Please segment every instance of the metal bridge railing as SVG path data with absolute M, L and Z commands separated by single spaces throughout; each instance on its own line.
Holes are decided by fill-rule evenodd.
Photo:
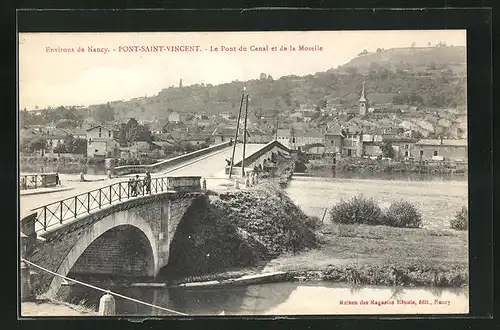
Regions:
M 21 190 L 32 189 L 40 188 L 43 187 L 42 177 L 38 174 L 33 174 L 31 175 L 21 175 L 19 185 Z
M 131 181 L 124 181 L 116 183 L 94 190 L 87 192 L 40 207 L 32 210 L 38 212 L 35 222 L 43 228 L 36 231 L 47 231 L 48 228 L 74 219 L 83 214 L 88 214 L 92 211 L 111 204 L 139 196 L 143 196 L 163 192 L 169 191 L 169 178 L 165 177 L 159 178 L 152 178 L 149 184 L 144 179 Z

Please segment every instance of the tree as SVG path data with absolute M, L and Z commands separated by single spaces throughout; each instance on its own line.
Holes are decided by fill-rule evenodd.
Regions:
M 365 48 L 363 51 L 358 54 L 358 56 L 360 56 L 367 55 L 369 53 Z
M 114 109 L 109 104 L 103 105 L 104 104 L 99 105 L 95 111 L 94 115 L 97 120 L 102 123 L 112 121 L 115 119 Z
M 382 144 L 380 147 L 382 154 L 384 157 L 393 158 L 394 156 L 394 150 L 391 143 L 386 141 L 387 142 L 382 143 Z
M 130 144 L 139 141 L 143 141 L 150 142 L 153 140 L 151 132 L 147 126 L 139 124 L 133 117 L 129 121 L 120 128 L 119 136 L 120 142 Z
M 42 137 L 34 137 L 34 138 L 28 141 L 26 141 L 26 149 L 31 152 L 33 152 L 39 150 L 46 149 L 47 145 L 47 141 Z

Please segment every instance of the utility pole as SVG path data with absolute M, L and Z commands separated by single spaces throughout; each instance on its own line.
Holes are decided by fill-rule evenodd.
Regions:
M 245 87 L 241 98 L 239 112 L 237 122 L 237 126 L 235 134 L 235 138 L 233 148 L 231 160 L 230 165 L 230 169 L 229 178 L 231 178 L 232 174 L 232 169 L 234 165 L 234 159 L 235 151 L 238 135 L 239 125 L 244 97 L 245 91 Z
M 276 113 L 276 127 L 275 140 L 278 140 L 278 126 L 279 128 L 278 121 L 278 110 Z
M 249 96 L 247 93 L 246 98 L 245 114 L 244 125 L 243 149 L 242 166 L 242 177 L 246 176 L 245 175 L 245 169 L 244 165 L 245 155 L 246 142 L 247 138 L 247 122 L 248 108 Z

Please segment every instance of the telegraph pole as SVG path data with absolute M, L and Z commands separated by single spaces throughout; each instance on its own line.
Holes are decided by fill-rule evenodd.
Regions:
M 232 174 L 232 169 L 234 165 L 234 159 L 235 151 L 238 135 L 239 125 L 244 97 L 245 92 L 246 88 L 245 87 L 241 97 L 239 112 L 237 122 L 237 126 L 235 134 L 235 138 L 233 148 L 231 160 L 230 165 L 230 169 L 229 178 L 231 178 Z
M 244 165 L 245 155 L 245 151 L 247 136 L 247 122 L 248 108 L 249 96 L 247 93 L 246 98 L 245 114 L 244 125 L 243 149 L 242 168 L 242 177 L 246 176 L 245 175 L 245 169 Z
M 279 128 L 278 121 L 278 110 L 276 113 L 276 127 L 275 140 L 278 140 L 278 126 Z

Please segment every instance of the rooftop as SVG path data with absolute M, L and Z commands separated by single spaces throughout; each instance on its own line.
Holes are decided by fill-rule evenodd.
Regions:
M 436 146 L 440 145 L 449 146 L 467 146 L 467 140 L 463 139 L 420 139 L 416 144 L 416 145 L 420 145 L 425 146 L 423 145 L 432 146 Z

